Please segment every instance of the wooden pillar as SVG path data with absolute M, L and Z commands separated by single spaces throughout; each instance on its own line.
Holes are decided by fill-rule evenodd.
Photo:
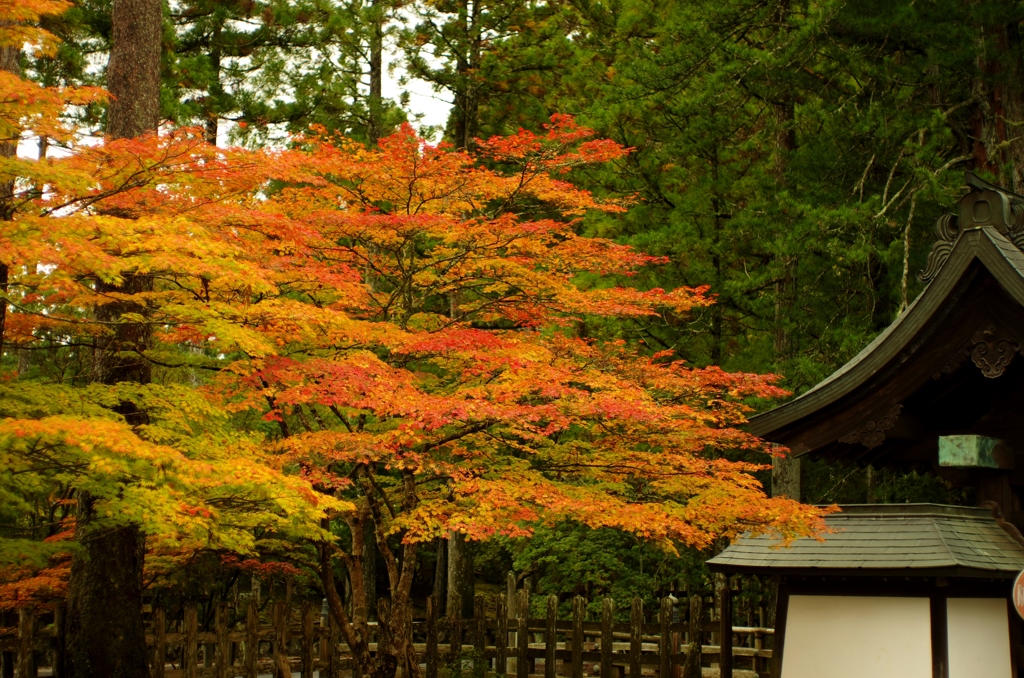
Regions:
M 671 629 L 672 605 L 671 598 L 665 597 L 661 599 L 660 614 L 659 671 L 659 678 L 671 678 L 672 647 L 671 642 Z
M 291 672 L 288 663 L 287 653 L 289 608 L 286 601 L 277 600 L 274 604 L 274 637 L 273 646 L 274 668 L 273 672 L 274 678 L 291 678 Z
M 518 627 L 516 621 L 518 617 L 517 611 L 518 607 L 518 601 L 517 582 L 514 573 L 510 571 L 507 575 L 506 586 L 506 592 L 507 608 L 506 612 L 509 623 L 510 631 L 509 643 L 513 651 L 507 660 L 506 674 L 510 675 L 515 672 L 515 664 L 516 660 L 513 655 L 515 654 L 515 648 L 518 648 L 517 631 Z
M 732 666 L 732 593 L 727 575 L 718 574 L 717 583 L 720 619 L 719 636 L 720 653 L 719 662 L 720 678 L 732 678 L 733 673 Z
M 516 672 L 517 678 L 528 678 L 529 674 L 529 660 L 528 656 L 529 646 L 528 617 L 529 610 L 528 597 L 528 592 L 525 588 L 519 591 L 519 598 L 517 604 L 517 630 L 518 652 Z
M 940 594 L 935 594 L 930 599 L 930 613 L 933 678 L 949 678 L 948 637 L 947 598 Z M 1012 606 L 1007 606 L 1011 622 L 1011 629 L 1014 624 L 1015 613 Z M 1016 650 L 1015 643 L 1011 643 L 1011 651 Z
M 326 651 L 327 659 L 327 674 L 326 678 L 342 678 L 342 663 L 341 654 L 339 650 L 339 644 L 341 636 L 341 632 L 339 627 L 333 618 L 328 615 L 327 620 L 327 624 L 328 634 L 324 641 L 327 645 Z
M 501 677 L 507 675 L 508 669 L 508 623 L 505 596 L 498 594 L 494 596 L 496 615 L 495 644 L 495 663 L 494 670 L 497 676 Z
M 330 615 L 326 607 L 322 607 L 319 623 L 320 632 L 319 633 L 320 641 L 318 647 L 318 657 L 321 663 L 328 667 L 328 672 L 330 671 L 329 667 L 331 652 L 333 648 L 333 644 L 331 641 L 331 624 Z
M 473 674 L 474 678 L 485 678 L 486 674 L 486 619 L 484 597 L 478 594 L 474 598 L 474 641 Z
M 683 672 L 683 678 L 701 678 L 702 672 L 702 646 L 703 634 L 702 630 L 703 616 L 703 596 L 696 594 L 689 598 L 689 613 L 688 626 L 689 644 Z
M 437 605 L 439 600 L 432 595 L 427 597 L 426 606 L 426 648 L 425 655 L 426 669 L 426 678 L 437 678 L 438 674 L 438 636 L 437 620 L 438 614 Z
M 302 628 L 301 651 L 301 674 L 302 678 L 314 678 L 314 662 L 313 658 L 314 642 L 314 615 L 311 601 L 303 600 L 301 610 Z
M 547 599 L 546 608 L 545 645 L 545 678 L 556 678 L 556 671 L 557 667 L 556 663 L 557 633 L 557 616 L 558 598 L 554 595 L 549 595 Z
M 18 638 L 19 642 L 17 660 L 17 678 L 35 678 L 36 674 L 34 651 L 35 629 L 35 610 L 31 608 L 19 608 L 18 613 Z
M 184 642 L 183 661 L 185 665 L 185 674 L 186 678 L 198 678 L 198 660 L 197 615 L 196 602 L 190 601 L 185 604 L 184 613 Z
M 642 673 L 642 647 L 643 605 L 642 599 L 638 597 L 634 597 L 631 604 L 630 654 L 629 678 L 639 678 Z
M 601 636 L 600 657 L 601 655 L 600 672 L 601 678 L 612 678 L 613 655 L 612 657 L 613 648 L 614 600 L 609 597 L 605 597 L 602 603 Z
M 572 618 L 572 660 L 570 678 L 582 678 L 583 674 L 583 661 L 582 656 L 583 650 L 585 610 L 586 602 L 581 596 L 576 596 L 573 601 Z
M 217 678 L 228 678 L 228 671 L 231 661 L 231 644 L 228 636 L 229 632 L 228 625 L 228 607 L 226 601 L 222 601 L 217 604 L 215 612 L 215 630 L 217 639 L 216 644 L 214 662 L 215 674 Z
M 531 578 L 526 578 L 521 589 L 518 593 L 518 600 L 517 604 L 518 608 L 522 613 L 522 617 L 525 621 L 529 619 L 531 610 L 531 590 L 530 586 L 531 582 Z M 536 674 L 536 658 L 527 656 L 528 667 L 527 674 Z M 528 648 L 531 638 L 527 623 L 527 639 L 525 643 Z
M 246 635 L 244 659 L 244 671 L 246 678 L 258 678 L 259 625 L 257 601 L 255 597 L 249 601 L 247 608 L 246 627 Z

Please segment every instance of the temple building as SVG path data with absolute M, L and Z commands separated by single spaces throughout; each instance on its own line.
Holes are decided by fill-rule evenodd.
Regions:
M 1024 676 L 1024 628 L 1010 598 L 1014 580 L 1024 567 L 1024 357 L 1017 357 L 1024 347 L 1024 198 L 994 186 L 968 172 L 968 188 L 956 213 L 942 216 L 922 280 L 927 283 L 923 292 L 894 322 L 852 360 L 805 394 L 750 421 L 751 432 L 790 449 L 792 457 L 936 474 L 957 488 L 969 488 L 979 509 L 926 504 L 848 506 L 826 520 L 832 531 L 823 541 L 802 538 L 787 548 L 766 537 L 743 538 L 708 563 L 713 571 L 775 576 L 779 583 L 772 676 L 780 678 L 995 678 Z

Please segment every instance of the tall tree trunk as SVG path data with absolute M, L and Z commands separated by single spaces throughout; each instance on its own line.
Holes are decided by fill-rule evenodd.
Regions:
M 775 286 L 775 328 L 774 349 L 777 361 L 794 356 L 795 343 L 788 321 L 792 319 L 796 298 L 795 282 L 797 258 L 791 254 L 786 254 L 781 257 L 782 272 Z M 787 173 L 790 155 L 796 150 L 795 113 L 793 101 L 787 98 L 772 105 L 776 125 L 775 140 L 775 159 L 773 171 L 777 187 L 780 191 L 789 188 Z
M 722 246 L 724 201 L 720 192 L 720 182 L 718 149 L 717 145 L 712 151 L 711 161 L 712 177 L 712 193 L 711 197 L 712 217 L 712 250 L 711 255 L 714 272 L 714 291 L 721 296 L 725 292 L 724 279 L 724 270 L 721 256 Z M 723 356 L 724 332 L 724 304 L 720 301 L 711 307 L 712 325 L 711 329 L 712 333 L 711 359 L 714 364 L 720 364 Z
M 1024 58 L 1018 21 L 1015 16 L 1007 16 L 1000 22 L 978 26 L 980 41 L 977 75 L 973 86 L 976 103 L 972 108 L 973 169 L 993 173 L 999 182 L 1018 193 L 1024 192 Z M 1014 8 L 1008 8 L 1009 13 L 1016 14 Z
M 459 52 L 456 56 L 456 80 L 453 111 L 454 124 L 453 133 L 455 146 L 460 149 L 468 149 L 477 135 L 479 126 L 478 117 L 479 102 L 476 81 L 481 59 L 480 15 L 482 11 L 479 0 L 461 0 L 458 12 L 458 25 L 461 36 Z
M 470 552 L 470 545 L 463 534 L 456 532 L 450 532 L 448 542 L 448 567 L 446 611 L 450 615 L 458 609 L 463 618 L 471 618 L 473 614 L 473 595 L 474 589 L 472 559 Z M 456 598 L 459 598 L 459 607 L 456 606 Z
M 436 540 L 436 556 L 433 589 L 433 595 L 437 612 L 439 616 L 445 614 L 445 608 L 447 585 L 447 541 L 440 538 Z
M 5 299 L 0 302 L 0 359 L 2 359 L 4 347 L 4 334 L 7 311 L 6 295 L 8 291 L 8 278 L 9 272 L 7 263 L 0 262 L 0 291 Z M 14 206 L 13 201 L 15 185 L 13 180 L 0 183 L 0 222 L 5 222 L 13 219 Z M 0 46 L 0 69 L 20 76 L 20 49 L 10 46 Z M 16 155 L 18 142 L 16 138 L 8 140 L 0 140 L 0 158 L 10 158 Z
M 85 492 L 80 493 L 75 537 L 82 548 L 73 557 L 69 587 L 67 619 L 67 668 L 71 678 L 147 678 L 146 646 L 142 616 L 142 597 L 145 536 L 136 525 L 112 525 L 99 521 L 93 510 L 93 499 Z M 107 86 L 113 98 L 108 110 L 107 132 L 111 138 L 130 138 L 157 131 L 159 110 L 162 0 L 114 0 L 112 16 L 112 43 Z M 150 330 L 146 324 L 121 322 L 100 347 L 99 379 L 108 384 L 124 382 L 148 383 L 151 379 L 150 365 L 141 355 L 150 344 Z M 114 323 L 126 313 L 146 313 L 142 305 L 128 301 L 103 305 L 96 310 L 97 319 Z M 119 287 L 98 285 L 98 290 L 136 295 L 152 289 L 152 280 L 147 276 L 127 275 Z M 132 402 L 122 402 L 117 409 L 131 425 L 145 424 L 147 415 Z
M 220 80 L 222 51 L 221 38 L 223 24 L 219 21 L 212 32 L 210 47 L 210 61 L 213 72 L 213 77 L 207 97 L 205 108 L 206 118 L 204 122 L 205 138 L 206 142 L 214 146 L 218 144 L 219 121 L 218 105 L 220 96 L 224 93 Z
M 383 98 L 382 94 L 383 74 L 383 35 L 385 10 L 384 5 L 384 0 L 373 0 L 370 5 L 370 35 L 369 46 L 370 88 L 368 105 L 369 113 L 367 134 L 370 144 L 375 147 L 384 134 L 383 125 Z
M 131 138 L 156 131 L 159 121 L 160 67 L 162 20 L 162 3 L 158 0 L 114 0 L 112 16 L 112 46 L 107 75 L 107 87 L 113 98 L 108 109 L 107 134 L 113 138 Z
M 92 500 L 85 496 L 79 496 L 78 522 L 85 527 L 76 530 L 76 538 L 83 549 L 74 556 L 69 585 L 66 634 L 67 675 L 72 678 L 146 678 L 148 674 L 142 610 L 143 570 L 146 540 L 137 527 L 132 525 L 110 528 L 89 529 L 93 516 Z
M 369 529 L 365 529 L 364 535 L 363 568 L 363 581 L 366 601 L 367 619 L 372 620 L 377 618 L 377 550 L 376 539 L 371 523 Z

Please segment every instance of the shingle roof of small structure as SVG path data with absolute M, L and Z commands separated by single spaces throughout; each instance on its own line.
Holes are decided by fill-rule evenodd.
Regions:
M 826 523 L 836 532 L 825 535 L 824 541 L 807 538 L 795 540 L 788 548 L 769 537 L 743 537 L 708 563 L 712 570 L 730 572 L 793 574 L 952 576 L 1011 578 L 1024 569 L 1024 548 L 998 525 L 987 510 L 931 504 L 845 506 L 842 512 L 827 516 Z

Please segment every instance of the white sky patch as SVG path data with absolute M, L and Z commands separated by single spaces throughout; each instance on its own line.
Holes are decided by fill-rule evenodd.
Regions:
M 383 85 L 382 90 L 383 97 L 399 103 L 403 94 L 408 94 L 407 115 L 421 132 L 426 134 L 426 127 L 435 131 L 425 139 L 430 143 L 438 143 L 452 107 L 448 92 L 435 91 L 434 85 L 426 81 L 409 77 L 402 63 L 402 54 L 396 44 L 386 44 Z M 26 134 L 19 143 L 18 156 L 25 158 L 40 158 L 40 149 L 38 137 Z M 267 148 L 283 147 L 287 140 L 285 125 L 281 124 L 267 135 Z M 225 147 L 232 144 L 231 133 L 236 124 L 231 121 L 221 120 L 218 132 L 218 144 Z M 76 145 L 97 145 L 102 142 L 102 135 L 95 134 L 96 130 L 83 130 L 75 141 Z M 88 56 L 91 71 L 98 74 L 106 62 L 106 55 L 97 53 Z M 69 149 L 51 144 L 46 148 L 46 156 L 54 158 L 65 157 L 72 153 Z M 413 15 L 401 11 L 396 21 L 408 23 L 415 20 Z M 233 28 L 242 30 L 255 29 L 255 25 L 241 25 L 234 22 Z M 368 73 L 363 78 L 363 93 L 368 95 Z M 429 63 L 436 61 L 428 50 L 424 55 Z M 288 93 L 279 93 L 278 99 L 288 100 Z M 247 61 L 247 57 L 240 57 L 240 61 Z

